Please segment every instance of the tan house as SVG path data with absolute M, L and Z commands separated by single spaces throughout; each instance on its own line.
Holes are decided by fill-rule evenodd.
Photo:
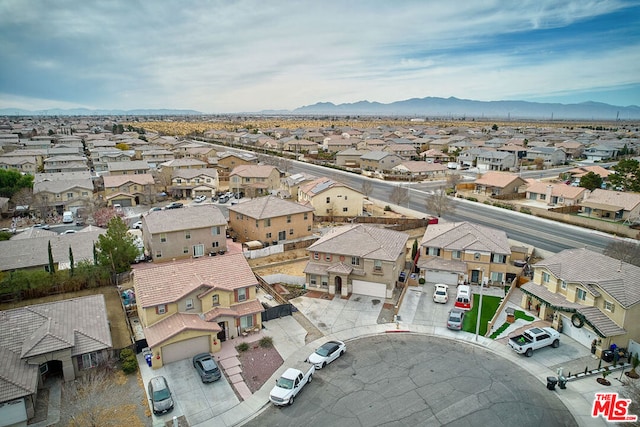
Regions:
M 586 175 L 590 172 L 592 172 L 599 176 L 605 181 L 609 178 L 607 177 L 614 172 L 604 168 L 598 165 L 593 165 L 591 166 L 582 166 L 572 169 L 566 172 L 571 175 L 571 180 L 575 183 L 579 184 L 581 178 Z
M 44 159 L 44 171 L 49 173 L 64 172 L 75 172 L 88 171 L 89 169 L 86 157 L 78 155 L 58 155 L 50 157 Z
M 316 179 L 307 183 L 301 184 L 298 189 L 298 202 L 304 204 L 308 204 L 313 207 L 316 215 L 321 216 L 333 216 L 352 217 L 362 215 L 364 198 L 362 193 L 349 187 L 344 184 L 337 182 L 325 177 Z
M 632 224 L 640 221 L 640 193 L 624 192 L 600 189 L 596 189 L 580 203 L 582 214 L 591 217 L 603 219 L 611 221 L 621 221 Z
M 543 203 L 549 206 L 569 206 L 578 205 L 584 198 L 588 191 L 581 187 L 570 186 L 563 183 L 553 183 L 534 181 L 526 188 L 526 199 L 530 201 L 534 201 Z
M 383 298 L 391 298 L 399 274 L 404 268 L 406 257 L 406 245 L 409 237 L 406 233 L 360 224 L 352 224 L 333 228 L 308 248 L 310 260 L 304 270 L 307 289 L 325 292 L 331 295 L 346 296 L 353 293 Z
M 15 170 L 25 174 L 36 175 L 38 165 L 35 156 L 2 156 L 0 159 L 0 169 L 11 170 Z
M 108 167 L 109 175 L 117 175 L 140 174 L 149 174 L 151 170 L 150 166 L 146 161 L 140 160 L 130 160 L 128 161 L 109 162 Z
M 37 207 L 46 207 L 49 209 L 55 209 L 60 215 L 64 211 L 72 207 L 82 206 L 86 201 L 93 198 L 94 185 L 89 171 L 81 172 L 45 173 L 37 173 L 34 178 L 33 192 L 36 202 L 33 204 Z
M 448 169 L 443 163 L 429 163 L 425 161 L 416 161 L 408 160 L 410 161 L 405 161 L 399 164 L 392 169 L 393 173 L 409 176 L 411 179 L 440 178 L 445 178 Z
M 152 352 L 152 368 L 157 369 L 168 363 L 190 358 L 199 353 L 215 353 L 221 349 L 221 342 L 261 328 L 261 313 L 264 309 L 256 296 L 257 280 L 246 260 L 242 254 L 228 254 L 223 256 L 177 261 L 141 268 L 134 270 L 134 288 L 139 316 L 147 342 Z
M 185 198 L 194 198 L 200 196 L 205 196 L 209 198 L 215 195 L 219 189 L 218 171 L 214 168 L 206 168 L 204 169 L 179 169 L 174 171 L 171 180 L 171 185 L 168 190 L 174 197 Z
M 151 212 L 143 216 L 142 223 L 143 240 L 145 248 L 152 257 L 154 262 L 170 261 L 174 259 L 185 258 L 195 258 L 227 252 L 226 236 L 227 220 L 217 206 L 209 205 L 203 205 L 177 209 L 173 209 Z
M 250 164 L 237 166 L 232 170 L 229 176 L 229 190 L 234 193 L 240 193 L 248 197 L 257 197 L 267 195 L 277 191 L 280 186 L 280 179 L 281 175 L 279 170 L 275 166 L 267 165 L 258 165 Z
M 241 242 L 252 241 L 256 240 L 275 244 L 290 240 L 301 239 L 312 235 L 313 217 L 313 208 L 279 198 L 275 196 L 267 196 L 258 198 L 229 207 L 229 227 Z
M 507 277 L 511 251 L 506 232 L 499 230 L 467 222 L 459 223 L 441 223 L 429 225 L 421 241 L 417 266 L 420 270 L 420 276 L 430 283 L 442 283 L 452 285 L 463 283 L 503 284 L 512 279 L 511 275 Z
M 565 250 L 533 265 L 533 280 L 520 286 L 523 293 L 521 307 L 538 312 L 539 317 L 552 322 L 554 327 L 590 349 L 596 356 L 600 356 L 603 350 L 608 350 L 611 344 L 615 344 L 619 347 L 628 347 L 629 340 L 640 341 L 640 267 L 582 248 Z
M 475 192 L 481 194 L 498 195 L 515 194 L 521 192 L 528 183 L 518 175 L 502 172 L 491 171 L 485 173 L 474 181 L 475 187 Z
M 396 154 L 384 151 L 372 151 L 362 155 L 360 159 L 360 165 L 363 170 L 383 172 L 391 171 L 394 167 L 406 160 Z
M 105 200 L 110 207 L 117 203 L 121 206 L 136 206 L 142 203 L 150 203 L 156 194 L 154 177 L 150 174 L 137 174 L 133 175 L 109 175 L 103 176 Z
M 359 168 L 361 156 L 365 154 L 370 152 L 370 150 L 358 149 L 353 147 L 346 150 L 341 151 L 335 154 L 335 161 L 336 165 L 349 168 Z

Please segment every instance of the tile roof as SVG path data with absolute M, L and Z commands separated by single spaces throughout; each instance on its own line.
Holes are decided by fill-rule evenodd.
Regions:
M 490 171 L 485 173 L 479 178 L 475 180 L 475 184 L 502 188 L 517 180 L 521 180 L 524 185 L 525 181 L 518 175 L 501 172 L 496 172 Z
M 190 179 L 202 176 L 207 176 L 213 178 L 217 178 L 218 174 L 216 168 L 202 168 L 200 169 L 177 169 L 173 170 L 172 174 L 172 178 L 181 178 Z
M 533 181 L 526 189 L 527 192 L 539 194 L 547 194 L 548 186 L 551 186 L 551 195 L 570 199 L 574 199 L 578 197 L 587 190 L 584 189 L 586 188 L 570 186 L 563 183 L 559 184 L 551 184 L 537 181 Z
M 585 200 L 585 202 L 596 203 L 603 205 L 608 205 L 616 207 L 621 207 L 625 210 L 630 211 L 636 208 L 640 203 L 640 193 L 623 192 L 599 189 L 595 189 L 591 193 Z
M 0 402 L 6 402 L 36 393 L 39 376 L 39 369 L 37 364 L 30 364 L 26 363 L 21 359 L 19 354 L 6 348 L 0 346 Z
M 264 308 L 258 299 L 254 299 L 233 305 L 229 307 L 216 307 L 204 314 L 205 320 L 212 321 L 221 316 L 228 316 L 236 318 L 252 314 L 260 313 L 264 311 Z
M 272 218 L 277 217 L 307 212 L 313 212 L 315 209 L 290 201 L 284 200 L 274 196 L 266 196 L 257 198 L 232 206 L 228 208 L 230 212 L 236 212 L 247 216 L 251 218 L 258 219 Z
M 147 173 L 145 174 L 137 174 L 115 175 L 109 175 L 103 176 L 104 184 L 104 188 L 118 187 L 130 182 L 134 184 L 145 185 L 149 185 L 154 184 L 154 179 L 152 175 Z
M 640 286 L 636 285 L 640 282 L 640 267 L 582 248 L 578 249 L 568 249 L 553 255 L 533 265 L 534 268 L 545 267 L 555 276 L 569 283 L 578 283 L 586 287 L 588 285 L 596 287 L 595 293 L 598 287 L 617 301 L 621 306 L 628 308 L 640 302 Z M 592 289 L 588 289 L 596 295 Z
M 149 164 L 144 160 L 129 160 L 131 161 L 109 162 L 108 164 L 108 168 L 110 172 L 130 170 L 141 170 L 150 169 Z
M 222 256 L 212 257 L 206 257 L 161 263 L 156 266 L 134 270 L 134 283 L 137 300 L 143 308 L 174 302 L 202 286 L 205 289 L 221 289 L 229 291 L 257 284 L 257 280 L 243 254 L 227 254 Z
M 208 163 L 192 158 L 178 158 L 180 159 L 175 159 L 164 162 L 160 164 L 161 167 L 174 168 L 178 167 L 191 166 L 206 166 Z
M 239 165 L 233 168 L 234 169 L 230 172 L 230 176 L 237 175 L 242 177 L 255 178 L 268 178 L 275 169 L 278 169 L 274 166 L 268 165 L 261 165 L 247 164 L 245 165 Z
M 409 237 L 407 233 L 359 224 L 352 224 L 333 228 L 309 247 L 309 251 L 359 257 L 363 258 L 381 260 L 396 261 L 400 255 L 404 255 L 407 241 Z
M 204 205 L 200 206 L 191 206 L 178 209 L 171 209 L 151 212 L 143 217 L 143 223 L 146 228 L 151 234 L 164 233 L 185 230 L 193 230 L 210 227 L 227 225 L 227 221 L 220 209 L 216 206 L 212 205 Z
M 468 222 L 463 222 L 459 223 L 442 223 L 429 225 L 425 233 L 421 242 L 421 246 L 440 248 L 448 250 L 469 251 L 479 251 L 510 255 L 511 251 L 506 232 L 505 231 L 492 228 Z
M 189 330 L 199 330 L 214 333 L 221 331 L 221 327 L 215 322 L 209 322 L 200 317 L 197 313 L 190 314 L 184 313 L 176 313 L 166 318 L 159 321 L 151 326 L 142 328 L 149 347 L 154 347 L 175 336 L 182 332 Z

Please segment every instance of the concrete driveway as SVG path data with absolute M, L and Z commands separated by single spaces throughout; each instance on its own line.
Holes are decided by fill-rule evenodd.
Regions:
M 148 393 L 148 383 L 151 378 L 157 376 L 162 376 L 166 378 L 173 395 L 175 406 L 172 412 L 158 416 L 152 415 L 153 426 L 164 426 L 166 421 L 170 420 L 174 417 L 184 416 L 190 425 L 196 425 L 221 414 L 239 404 L 239 400 L 224 374 L 220 380 L 213 383 L 204 384 L 193 367 L 190 358 L 168 364 L 159 369 L 153 370 L 146 364 L 140 353 L 138 360 L 145 389 L 145 393 Z
M 325 334 L 331 334 L 356 327 L 361 326 L 377 324 L 377 320 L 384 303 L 384 299 L 364 295 L 352 294 L 347 300 L 336 296 L 332 300 L 320 298 L 299 297 L 289 301 L 300 310 L 315 325 Z

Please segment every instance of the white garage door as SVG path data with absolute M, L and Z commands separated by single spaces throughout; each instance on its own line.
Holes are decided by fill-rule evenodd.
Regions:
M 562 332 L 573 339 L 585 346 L 585 347 L 590 348 L 593 340 L 594 339 L 598 338 L 596 334 L 591 331 L 591 330 L 584 326 L 581 328 L 577 328 L 572 324 L 570 316 L 561 315 L 562 321 Z
M 425 273 L 425 278 L 426 282 L 433 283 L 441 283 L 449 285 L 454 285 L 454 286 L 458 284 L 458 277 L 457 273 L 445 272 L 444 271 L 426 270 Z
M 162 347 L 163 364 L 166 364 L 192 357 L 200 353 L 207 353 L 210 351 L 209 336 L 207 335 L 167 345 Z
M 352 285 L 352 293 L 357 294 L 377 297 L 382 298 L 387 298 L 386 293 L 386 285 L 381 283 L 370 282 L 357 280 L 353 280 Z

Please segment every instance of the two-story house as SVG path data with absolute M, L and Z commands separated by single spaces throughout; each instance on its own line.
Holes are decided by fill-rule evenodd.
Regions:
M 275 196 L 268 196 L 255 199 L 229 207 L 229 227 L 241 242 L 256 240 L 271 243 L 280 243 L 289 240 L 301 239 L 312 235 L 313 217 L 313 208 L 279 198 Z
M 15 170 L 25 174 L 35 175 L 37 171 L 37 162 L 35 156 L 0 156 L 0 169 L 11 170 Z
M 403 270 L 406 259 L 408 235 L 406 233 L 360 224 L 352 224 L 333 228 L 308 248 L 309 260 L 304 270 L 307 289 L 325 292 L 331 295 L 347 296 L 352 293 L 383 298 L 391 298 L 399 273 Z
M 206 168 L 202 169 L 179 169 L 174 171 L 171 178 L 171 184 L 169 188 L 170 193 L 175 197 L 184 198 L 194 198 L 200 196 L 205 196 L 209 198 L 215 195 L 219 188 L 219 182 L 217 169 L 213 168 Z
M 640 341 L 640 267 L 586 249 L 582 248 L 564 250 L 533 265 L 533 279 L 520 287 L 524 294 L 521 303 L 521 307 L 537 312 L 540 318 L 550 321 L 554 327 L 592 350 L 596 356 L 600 356 L 603 350 L 608 350 L 611 344 L 615 344 L 619 347 L 628 347 L 629 340 Z
M 361 169 L 369 171 L 383 172 L 390 171 L 397 165 L 405 161 L 406 160 L 396 154 L 385 151 L 372 151 L 362 155 L 360 158 Z
M 501 284 L 507 281 L 508 264 L 511 254 L 511 250 L 506 233 L 502 230 L 495 229 L 468 222 L 446 223 L 430 224 L 422 238 L 417 266 L 420 270 L 420 276 L 430 283 L 442 283 L 452 285 L 457 285 L 461 283 L 485 283 Z
M 152 257 L 154 262 L 159 262 L 182 258 L 194 258 L 226 252 L 227 248 L 226 236 L 227 222 L 219 208 L 213 205 L 204 205 L 184 208 L 150 212 L 142 218 L 143 241 L 145 248 Z
M 299 186 L 305 183 L 312 181 L 318 177 L 303 173 L 296 173 L 283 178 L 281 178 L 281 184 L 280 189 L 278 193 L 282 198 L 291 199 L 298 202 L 298 192 Z
M 52 173 L 59 172 L 74 172 L 87 171 L 89 170 L 86 157 L 78 155 L 56 155 L 58 156 L 49 157 L 44 160 L 44 171 Z
M 566 155 L 565 151 L 559 148 L 553 147 L 533 147 L 528 149 L 526 159 L 532 161 L 534 161 L 539 158 L 543 159 L 543 163 L 545 167 L 560 165 L 564 164 L 566 161 Z
M 275 166 L 269 165 L 259 165 L 249 164 L 236 166 L 231 172 L 229 176 L 229 190 L 234 193 L 240 193 L 248 197 L 257 197 L 267 195 L 277 191 L 280 186 L 280 179 L 281 175 L 279 170 Z
M 128 206 L 136 206 L 142 203 L 151 203 L 153 198 L 156 194 L 154 177 L 150 174 L 136 174 L 134 175 L 109 175 L 103 176 L 105 201 L 111 206 L 118 204 L 123 207 Z
M 123 161 L 109 162 L 108 165 L 108 169 L 109 175 L 116 175 L 139 174 L 147 174 L 151 172 L 151 168 L 147 162 L 142 160 L 127 160 Z
M 94 186 L 91 175 L 89 171 L 81 172 L 43 173 L 36 173 L 33 186 L 34 204 L 37 208 L 42 208 L 44 215 L 44 208 L 49 209 L 55 209 L 60 215 L 64 211 L 68 210 L 72 207 L 77 207 L 82 206 L 85 202 L 93 197 Z
M 343 216 L 352 217 L 362 215 L 364 198 L 362 193 L 334 180 L 324 177 L 300 185 L 298 189 L 298 202 L 304 204 L 308 204 L 313 207 L 316 215 L 321 216 Z
M 447 170 L 447 165 L 440 163 L 429 163 L 425 161 L 415 161 L 411 160 L 409 161 L 405 161 L 399 164 L 392 169 L 392 172 L 407 176 L 408 176 L 413 180 L 418 180 L 428 178 L 445 178 Z
M 221 342 L 261 328 L 261 314 L 264 310 L 256 295 L 257 280 L 243 254 L 227 254 L 222 256 L 170 262 L 134 270 L 134 288 L 139 317 L 147 343 L 152 351 L 152 368 L 157 369 L 168 363 L 188 358 L 200 353 L 215 353 L 221 349 Z

